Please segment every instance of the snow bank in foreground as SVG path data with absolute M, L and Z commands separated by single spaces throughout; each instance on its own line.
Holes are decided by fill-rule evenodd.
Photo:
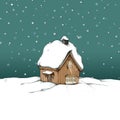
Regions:
M 33 77 L 29 78 L 11 78 L 1 79 L 0 82 L 0 120 L 50 120 L 84 120 L 120 120 L 120 114 L 119 116 L 120 106 L 120 81 L 116 80 L 104 80 L 100 81 L 93 78 L 82 78 L 80 79 L 80 83 L 76 85 L 56 85 L 52 83 L 46 82 L 41 82 L 39 81 L 39 77 Z

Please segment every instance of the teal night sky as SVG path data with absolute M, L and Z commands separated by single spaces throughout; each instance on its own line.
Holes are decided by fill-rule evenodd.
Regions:
M 120 79 L 120 12 L 120 0 L 0 0 L 0 78 L 9 77 L 22 77 L 39 76 L 39 70 L 36 64 L 38 60 L 42 53 L 44 47 L 47 43 L 52 41 L 56 39 L 61 39 L 62 35 L 66 35 L 70 40 L 77 48 L 79 53 L 83 59 L 84 69 L 80 76 L 96 77 L 100 79 L 105 78 Z

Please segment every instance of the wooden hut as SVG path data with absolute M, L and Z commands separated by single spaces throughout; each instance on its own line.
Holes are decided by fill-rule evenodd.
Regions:
M 82 71 L 83 67 L 83 66 L 80 54 L 79 56 L 76 49 L 76 48 L 73 44 L 69 42 L 69 39 L 65 36 L 63 36 L 61 40 L 56 40 L 51 43 L 47 44 L 44 49 L 42 55 L 38 61 L 38 65 L 40 69 L 40 75 L 41 81 L 52 82 L 58 84 L 75 84 L 79 82 L 80 72 Z

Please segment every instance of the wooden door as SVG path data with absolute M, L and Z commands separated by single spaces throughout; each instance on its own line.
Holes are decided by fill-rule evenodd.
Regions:
M 67 76 L 66 77 L 66 84 L 76 84 L 78 80 L 78 77 L 69 75 Z

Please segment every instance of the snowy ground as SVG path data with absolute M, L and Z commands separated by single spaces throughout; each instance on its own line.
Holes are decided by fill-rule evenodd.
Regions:
M 32 77 L 30 78 L 12 78 L 0 79 L 0 120 L 120 120 L 120 81 L 116 80 L 102 80 L 100 81 L 93 78 L 82 78 L 80 79 L 80 83 L 76 85 L 59 85 L 55 86 L 55 84 L 46 82 L 47 83 L 38 81 L 40 77 Z

